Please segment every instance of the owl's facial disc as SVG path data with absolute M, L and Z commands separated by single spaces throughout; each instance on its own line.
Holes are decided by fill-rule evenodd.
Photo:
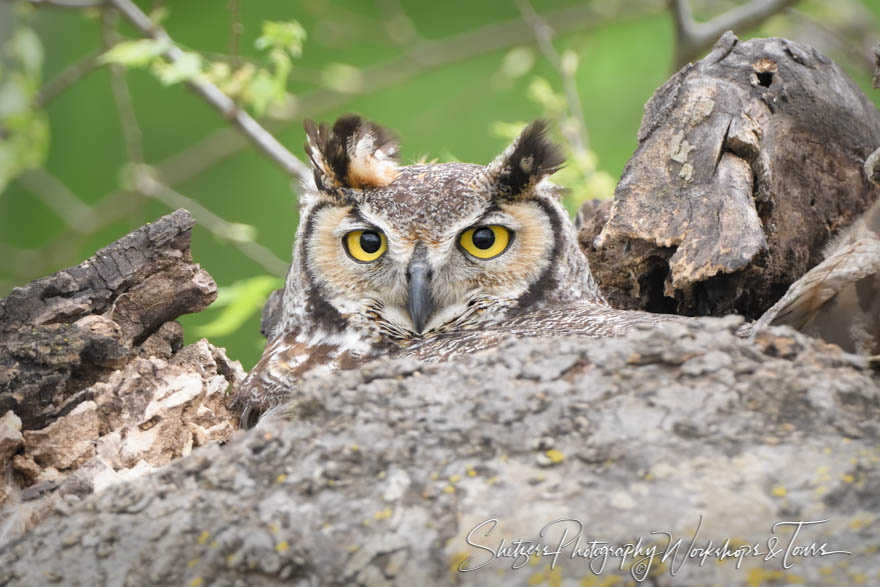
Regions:
M 348 323 L 370 328 L 377 327 L 383 335 L 395 339 L 406 339 L 459 328 L 473 327 L 501 317 L 506 309 L 517 305 L 532 288 L 540 286 L 540 278 L 552 258 L 556 240 L 555 229 L 545 203 L 532 201 L 493 204 L 489 202 L 464 213 L 447 224 L 428 228 L 416 213 L 407 219 L 386 217 L 384 206 L 326 206 L 315 213 L 311 223 L 306 256 L 310 276 L 320 287 L 323 296 Z

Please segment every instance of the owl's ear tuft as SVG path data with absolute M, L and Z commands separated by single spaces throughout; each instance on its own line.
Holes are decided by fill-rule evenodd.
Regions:
M 561 168 L 565 161 L 561 149 L 546 137 L 548 124 L 547 120 L 536 120 L 527 126 L 507 149 L 486 167 L 486 179 L 495 186 L 502 197 L 513 199 L 529 195 L 537 183 Z
M 345 115 L 337 120 L 331 129 L 324 123 L 317 125 L 311 120 L 303 121 L 307 137 L 305 149 L 312 164 L 316 184 L 319 189 L 330 190 L 340 187 L 358 189 L 387 186 L 396 178 L 399 155 L 399 141 L 391 131 L 355 115 Z

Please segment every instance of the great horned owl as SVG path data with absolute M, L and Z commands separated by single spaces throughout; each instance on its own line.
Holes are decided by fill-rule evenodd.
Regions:
M 423 164 L 397 167 L 398 142 L 391 132 L 356 116 L 344 116 L 331 127 L 306 121 L 306 149 L 314 171 L 314 186 L 308 186 L 300 201 L 300 221 L 281 305 L 281 316 L 271 333 L 263 355 L 242 386 L 240 397 L 249 413 L 273 405 L 294 389 L 299 376 L 307 370 L 349 368 L 381 355 L 412 356 L 431 361 L 443 360 L 492 346 L 504 335 L 527 336 L 558 334 L 609 336 L 621 334 L 634 324 L 684 318 L 610 309 L 592 278 L 586 257 L 579 250 L 575 228 L 560 201 L 562 190 L 545 180 L 564 163 L 560 150 L 547 139 L 545 121 L 532 122 L 506 150 L 486 166 L 461 163 Z

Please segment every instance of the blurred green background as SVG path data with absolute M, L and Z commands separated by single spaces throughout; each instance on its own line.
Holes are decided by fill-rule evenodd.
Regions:
M 285 146 L 304 159 L 302 118 L 331 121 L 345 112 L 357 112 L 395 130 L 401 137 L 404 163 L 420 158 L 487 162 L 506 145 L 510 127 L 500 123 L 522 123 L 552 112 L 552 100 L 563 94 L 560 73 L 537 48 L 534 35 L 514 1 L 322 0 L 183 0 L 136 2 L 147 14 L 161 7 L 167 14 L 161 23 L 180 46 L 210 61 L 270 68 L 266 51 L 254 48 L 265 21 L 298 21 L 307 33 L 300 57 L 292 60 L 287 99 L 261 118 Z M 108 67 L 96 68 L 49 102 L 45 113 L 49 135 L 43 173 L 13 179 L 0 194 L 0 298 L 14 287 L 80 261 L 127 232 L 170 211 L 168 204 L 127 191 L 126 164 L 130 157 Z M 286 264 L 297 222 L 296 194 L 289 176 L 238 136 L 215 111 L 182 84 L 163 86 L 146 67 L 123 73 L 140 135 L 132 137 L 161 179 L 220 218 L 256 228 L 255 240 Z M 557 52 L 577 59 L 575 78 L 593 157 L 587 165 L 609 175 L 583 189 L 581 197 L 608 196 L 635 144 L 644 103 L 672 72 L 675 36 L 671 12 L 664 1 L 584 0 L 532 0 L 535 11 L 556 31 L 553 41 Z M 199 225 L 193 232 L 193 256 L 221 285 L 221 300 L 202 314 L 182 318 L 188 341 L 206 335 L 249 369 L 259 357 L 264 342 L 259 333 L 259 303 L 280 280 L 256 279 L 273 272 L 246 255 L 239 244 Z M 841 63 L 876 102 L 870 87 L 872 44 L 877 42 L 880 0 L 801 3 L 739 36 L 786 36 L 815 46 Z M 30 12 L 0 0 L 0 41 L 5 46 L 20 27 L 32 27 L 42 45 L 41 80 L 52 80 L 74 62 L 100 51 L 107 25 L 96 11 L 40 7 Z M 699 0 L 691 2 L 698 19 L 712 18 L 742 2 Z M 120 19 L 117 32 L 125 39 L 140 36 Z M 0 86 L 10 78 L 12 64 L 0 71 Z M 558 94 L 541 97 L 548 84 Z M 231 32 L 238 21 L 240 36 Z

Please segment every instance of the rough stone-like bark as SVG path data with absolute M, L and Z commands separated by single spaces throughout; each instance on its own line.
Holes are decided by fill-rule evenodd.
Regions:
M 607 298 L 615 307 L 696 315 L 741 314 L 755 320 L 778 299 L 795 280 L 820 261 L 822 245 L 864 211 L 879 193 L 861 172 L 865 159 L 880 143 L 880 114 L 839 66 L 811 48 L 785 39 L 755 39 L 743 42 L 727 32 L 705 59 L 680 71 L 656 92 L 645 108 L 637 150 L 625 168 L 606 224 L 587 224 L 579 235 L 595 276 Z
M 473 534 L 472 542 L 495 549 L 500 540 L 537 540 L 555 548 L 562 523 L 542 539 L 538 534 L 544 525 L 564 517 L 583 522 L 581 549 L 592 539 L 620 545 L 642 538 L 645 546 L 666 541 L 650 531 L 667 531 L 687 544 L 703 515 L 697 546 L 729 539 L 766 548 L 775 522 L 830 520 L 801 530 L 795 544 L 827 543 L 826 550 L 848 550 L 853 555 L 793 556 L 793 568 L 783 570 L 781 558 L 746 557 L 739 570 L 734 562 L 686 562 L 673 577 L 670 562 L 653 564 L 649 585 L 755 584 L 756 578 L 811 584 L 850 584 L 854 577 L 877 577 L 880 560 L 872 550 L 880 538 L 876 517 L 880 487 L 880 375 L 863 359 L 786 329 L 765 332 L 754 345 L 734 335 L 738 320 L 708 320 L 690 325 L 670 325 L 611 340 L 514 340 L 455 364 L 427 365 L 407 360 L 381 361 L 327 379 L 307 376 L 287 412 L 222 446 L 203 447 L 143 482 L 117 484 L 73 509 L 60 504 L 60 515 L 0 553 L 0 584 L 27 585 L 53 580 L 68 585 L 530 585 L 567 578 L 591 580 L 589 562 L 565 550 L 552 570 L 548 556 L 512 571 L 513 559 L 497 560 L 476 572 L 458 573 L 460 562 L 474 567 L 488 560 L 488 551 L 467 544 L 467 533 L 485 520 L 498 518 L 498 527 Z M 601 579 L 631 578 L 612 556 Z M 792 534 L 776 528 L 782 547 Z
M 236 426 L 236 416 L 226 409 L 226 391 L 244 378 L 242 367 L 204 340 L 182 348 L 183 330 L 174 318 L 203 309 L 217 297 L 213 279 L 191 259 L 189 235 L 194 222 L 188 211 L 179 210 L 118 240 L 81 264 L 19 288 L 0 301 L 0 521 L 0 542 L 27 529 L 62 499 L 73 499 L 165 464 L 200 445 L 229 438 Z

